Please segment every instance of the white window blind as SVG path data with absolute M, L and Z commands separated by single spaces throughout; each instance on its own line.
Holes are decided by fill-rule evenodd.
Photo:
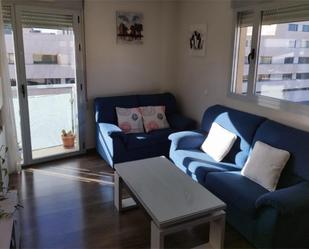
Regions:
M 245 27 L 252 26 L 254 21 L 254 12 L 252 11 L 245 11 L 243 12 L 239 12 L 238 15 L 239 27 Z
M 263 11 L 263 24 L 277 24 L 282 23 L 297 22 L 308 21 L 309 19 L 309 3 L 298 5 L 292 6 L 279 8 Z
M 60 14 L 56 14 L 44 13 L 28 11 L 22 11 L 22 21 L 23 27 L 27 27 L 32 28 L 32 27 L 41 28 L 58 29 L 62 29 L 71 28 L 73 25 L 73 17 L 72 15 Z
M 11 23 L 11 7 L 9 6 L 2 6 L 2 11 L 3 21 L 4 25 L 10 25 Z

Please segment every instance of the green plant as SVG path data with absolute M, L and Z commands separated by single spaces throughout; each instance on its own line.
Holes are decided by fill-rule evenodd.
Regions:
M 63 129 L 61 132 L 63 134 L 61 135 L 65 137 L 68 136 L 74 136 L 74 133 L 70 130 L 71 131 L 67 131 Z

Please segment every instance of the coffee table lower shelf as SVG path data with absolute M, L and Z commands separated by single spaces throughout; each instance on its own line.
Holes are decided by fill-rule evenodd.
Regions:
M 209 242 L 205 244 L 199 245 L 193 249 L 222 249 L 224 246 L 225 220 L 225 212 L 222 210 L 213 212 L 206 216 L 193 219 L 188 221 L 180 222 L 170 225 L 166 227 L 158 227 L 153 220 L 151 223 L 151 249 L 159 249 L 164 248 L 164 241 L 166 236 L 170 234 L 176 233 L 202 224 L 208 223 L 210 224 L 209 235 Z M 133 197 L 127 198 L 122 198 L 122 190 L 125 185 L 121 177 L 115 171 L 114 204 L 119 213 L 120 212 L 137 207 L 137 204 Z

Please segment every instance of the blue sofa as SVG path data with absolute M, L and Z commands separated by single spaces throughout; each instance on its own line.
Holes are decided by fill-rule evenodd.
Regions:
M 222 106 L 216 104 L 205 111 L 200 130 L 196 131 L 185 131 L 172 134 L 168 137 L 172 142 L 170 150 L 170 157 L 177 166 L 224 201 L 227 205 L 227 221 L 234 227 L 250 242 L 257 248 L 309 248 L 309 132 L 302 131 L 261 117 Z M 240 171 L 244 165 L 256 141 L 261 141 L 275 147 L 291 152 L 291 157 L 281 175 L 276 191 L 270 192 L 254 182 L 241 175 Z M 205 139 L 213 121 L 234 133 L 239 137 L 224 161 L 217 163 L 199 148 Z
M 138 95 L 96 98 L 94 102 L 96 127 L 96 145 L 97 151 L 106 162 L 113 167 L 114 163 L 119 163 L 127 161 L 135 160 L 163 155 L 168 156 L 170 145 L 168 138 L 170 134 L 181 130 L 194 129 L 196 126 L 196 122 L 179 114 L 178 113 L 175 97 L 169 93 L 162 93 L 164 94 Z M 143 106 L 156 106 L 158 105 L 162 105 L 166 106 L 166 113 L 167 119 L 170 125 L 170 128 L 153 131 L 149 133 L 141 133 L 127 134 L 123 133 L 117 125 L 117 117 L 115 108 L 118 107 L 129 108 Z

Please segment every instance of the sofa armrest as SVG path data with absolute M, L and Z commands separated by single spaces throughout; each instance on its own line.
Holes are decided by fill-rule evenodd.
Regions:
M 201 133 L 197 131 L 182 131 L 184 132 L 179 132 L 171 134 L 168 138 L 170 139 L 172 143 L 172 147 L 176 150 L 177 149 L 195 149 L 200 148 L 200 147 L 203 143 L 206 137 L 206 136 Z
M 167 117 L 169 123 L 172 128 L 179 130 L 192 130 L 196 128 L 196 121 L 195 121 L 192 119 L 179 114 L 172 114 Z
M 256 207 L 258 208 L 268 206 L 275 208 L 281 215 L 290 215 L 306 213 L 308 214 L 309 206 L 309 182 L 304 182 L 297 184 L 290 187 L 277 190 L 276 191 L 267 193 L 258 198 L 256 202 Z
M 117 136 L 124 134 L 122 130 L 117 126 L 113 124 L 107 123 L 98 123 L 99 128 L 102 133 L 107 134 L 107 135 L 112 137 Z

